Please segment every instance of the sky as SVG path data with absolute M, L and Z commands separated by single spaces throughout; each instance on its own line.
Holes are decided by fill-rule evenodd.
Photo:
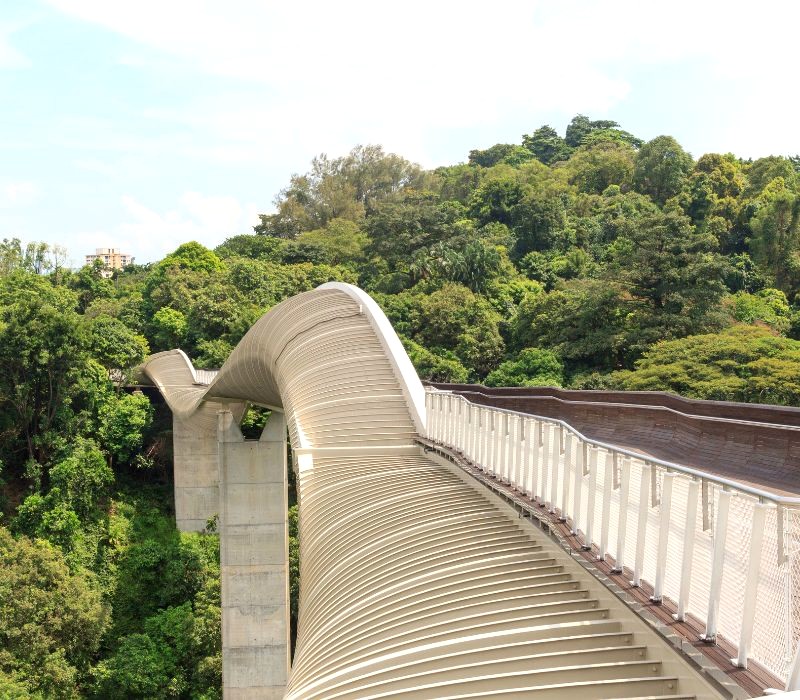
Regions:
M 142 263 L 156 260 L 190 239 L 213 247 L 235 234 L 250 233 L 259 213 L 270 213 L 276 194 L 320 152 L 339 157 L 358 144 L 376 143 L 427 168 L 467 161 L 469 151 L 499 142 L 516 143 L 546 122 L 562 133 L 574 114 L 616 121 L 643 140 L 669 133 L 697 158 L 705 152 L 732 152 L 744 158 L 800 153 L 797 37 L 800 3 L 704 0 L 656 2 L 409 0 L 402 2 L 224 0 L 0 0 L 0 237 L 65 245 L 75 266 L 97 247 L 119 247 Z

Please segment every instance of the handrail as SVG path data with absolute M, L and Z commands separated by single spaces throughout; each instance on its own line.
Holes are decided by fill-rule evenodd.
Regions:
M 586 436 L 564 420 L 521 411 L 480 404 L 471 401 L 460 393 L 449 390 L 432 389 L 426 386 L 426 391 L 456 396 L 471 405 L 513 415 L 522 415 L 553 424 L 560 425 L 576 435 L 579 439 L 596 447 L 621 454 L 663 467 L 668 470 L 683 473 L 690 476 L 716 483 L 724 487 L 731 488 L 758 498 L 760 502 L 769 502 L 786 507 L 800 507 L 800 497 L 790 497 L 777 494 L 730 479 L 697 469 L 640 453 L 620 446 L 607 443 Z
M 739 641 L 736 665 L 747 668 L 749 654 L 782 677 L 800 677 L 793 669 L 790 652 L 800 627 L 800 615 L 795 610 L 794 551 L 800 539 L 800 498 L 775 494 L 764 489 L 585 436 L 565 420 L 472 402 L 461 393 L 427 387 L 426 393 L 426 437 L 433 442 L 458 451 L 479 468 L 519 491 L 566 522 L 584 550 L 598 549 L 598 559 L 613 559 L 614 571 L 621 574 L 630 559 L 634 587 L 646 580 L 654 584 L 653 600 L 659 604 L 665 595 L 676 601 L 679 621 L 689 612 L 706 619 L 704 640 L 714 643 L 719 629 L 726 638 Z M 670 534 L 682 541 L 680 558 L 675 544 L 669 545 Z M 616 530 L 616 547 L 611 546 L 612 531 Z

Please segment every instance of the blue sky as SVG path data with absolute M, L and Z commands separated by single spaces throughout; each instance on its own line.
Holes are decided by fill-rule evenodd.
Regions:
M 562 131 L 575 113 L 614 120 L 644 139 L 671 133 L 693 154 L 730 151 L 745 157 L 799 153 L 796 29 L 800 15 L 796 3 L 776 2 L 490 2 L 270 2 L 266 0 L 2 0 L 0 9 L 0 235 L 65 245 L 75 265 L 97 246 L 119 246 L 142 262 L 158 259 L 187 239 L 214 246 L 232 234 L 248 232 L 293 172 L 304 172 L 314 154 L 341 155 L 358 143 L 377 143 L 427 167 L 464 161 L 470 149 L 516 141 L 545 122 Z

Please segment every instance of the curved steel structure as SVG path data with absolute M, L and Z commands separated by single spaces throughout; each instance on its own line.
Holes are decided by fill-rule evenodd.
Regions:
M 195 530 L 212 511 L 214 493 L 230 493 L 225 481 L 238 473 L 236 484 L 265 484 L 249 477 L 261 453 L 242 445 L 243 461 L 223 445 L 240 439 L 234 422 L 248 402 L 285 412 L 299 479 L 302 574 L 297 646 L 290 674 L 281 680 L 279 667 L 260 672 L 276 659 L 248 652 L 248 667 L 224 678 L 226 697 L 348 698 L 568 698 L 721 697 L 720 690 L 554 542 L 485 489 L 443 459 L 423 453 L 414 438 L 425 433 L 425 394 L 416 373 L 384 314 L 364 292 L 350 285 L 331 283 L 280 303 L 259 320 L 242 340 L 209 387 L 200 385 L 189 360 L 179 350 L 155 355 L 142 370 L 163 393 L 176 420 L 176 508 L 181 526 Z M 248 569 L 235 586 L 224 577 L 229 558 L 223 551 L 223 612 L 247 616 L 247 603 L 276 569 Z M 233 496 L 223 496 L 221 536 L 239 526 L 251 540 L 268 528 L 240 515 L 231 519 Z M 247 628 L 264 650 L 279 643 L 269 610 L 262 605 L 259 624 Z M 224 601 L 248 580 L 254 588 L 231 608 Z M 263 454 L 276 449 L 276 428 Z

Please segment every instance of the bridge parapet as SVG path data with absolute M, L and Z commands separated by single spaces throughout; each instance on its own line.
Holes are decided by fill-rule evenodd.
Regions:
M 515 489 L 567 524 L 584 549 L 595 551 L 598 558 L 608 562 L 618 571 L 629 570 L 634 587 L 650 581 L 656 603 L 667 597 L 676 603 L 678 620 L 690 614 L 705 622 L 705 637 L 712 642 L 719 633 L 739 646 L 735 663 L 744 669 L 752 658 L 781 678 L 795 677 L 792 654 L 800 634 L 799 586 L 800 499 L 785 497 L 691 468 L 658 459 L 588 438 L 562 420 L 474 404 L 460 395 L 428 389 L 426 400 L 428 438 L 457 452 L 489 474 Z

